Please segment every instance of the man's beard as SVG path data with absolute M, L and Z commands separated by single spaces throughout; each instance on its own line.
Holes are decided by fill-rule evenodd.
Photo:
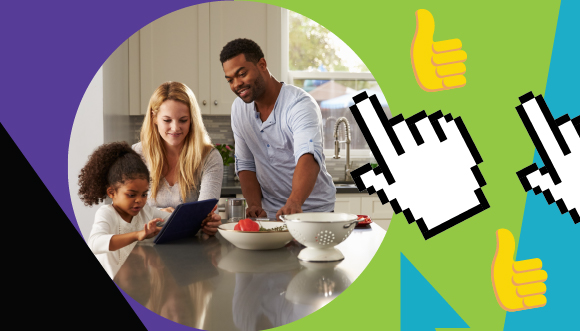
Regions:
M 264 79 L 261 75 L 258 75 L 258 76 L 255 80 L 251 85 L 251 96 L 250 94 L 251 100 L 247 101 L 240 97 L 245 103 L 249 103 L 253 102 L 264 94 L 266 90 L 266 83 Z

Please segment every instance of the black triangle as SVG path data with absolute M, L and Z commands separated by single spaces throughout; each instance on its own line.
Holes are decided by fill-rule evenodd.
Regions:
M 4 128 L 0 123 L 0 142 L 4 151 L 2 157 L 2 170 L 5 179 L 2 186 L 4 206 L 3 261 L 4 286 L 10 305 L 8 319 L 24 324 L 29 328 L 45 328 L 51 325 L 56 325 L 60 328 L 75 328 L 108 329 L 145 327 L 88 247 L 82 238 Z

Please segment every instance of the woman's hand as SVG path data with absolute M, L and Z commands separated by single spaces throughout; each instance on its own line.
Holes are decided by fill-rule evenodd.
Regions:
M 222 224 L 221 221 L 221 217 L 217 214 L 214 213 L 217 207 L 217 204 L 213 209 L 211 213 L 207 215 L 207 216 L 202 223 L 202 230 L 205 234 L 210 235 L 215 235 L 215 234 L 218 230 L 217 231 L 218 226 Z
M 173 207 L 168 207 L 160 209 L 162 211 L 168 212 L 171 213 L 175 210 Z
M 138 241 L 142 241 L 142 240 L 151 238 L 158 234 L 161 229 L 162 228 L 156 226 L 157 222 L 163 222 L 163 219 L 159 218 L 157 218 L 150 221 L 146 224 L 145 223 L 144 228 L 143 230 L 138 232 Z

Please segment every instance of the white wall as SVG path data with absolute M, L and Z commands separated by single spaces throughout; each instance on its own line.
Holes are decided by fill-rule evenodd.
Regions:
M 103 120 L 103 69 L 101 68 L 94 77 L 86 91 L 81 102 L 76 115 L 72 130 L 69 144 L 68 169 L 69 187 L 73 209 L 80 229 L 83 236 L 86 240 L 90 232 L 98 205 L 91 208 L 85 206 L 78 196 L 78 175 L 88 159 L 88 156 L 99 146 L 104 143 Z
M 92 153 L 97 147 L 105 143 L 116 141 L 131 141 L 132 132 L 130 131 L 129 110 L 128 44 L 126 40 L 107 60 L 94 77 L 84 95 L 76 115 L 69 144 L 68 173 L 70 193 L 74 212 L 83 237 L 87 240 L 94 221 L 94 216 L 99 206 L 87 207 L 78 197 L 78 175 Z

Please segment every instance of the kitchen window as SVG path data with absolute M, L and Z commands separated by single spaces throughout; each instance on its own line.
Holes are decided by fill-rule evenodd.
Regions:
M 281 52 L 289 57 L 282 59 L 282 72 L 288 75 L 281 77 L 284 81 L 301 88 L 310 93 L 320 106 L 323 120 L 324 134 L 324 152 L 327 158 L 334 156 L 334 130 L 337 118 L 346 117 L 350 125 L 351 139 L 351 157 L 368 158 L 371 154 L 367 143 L 350 111 L 349 107 L 353 104 L 352 97 L 364 90 L 370 95 L 376 94 L 389 118 L 391 114 L 385 97 L 373 76 L 359 57 L 339 38 L 323 26 L 304 16 L 289 10 L 283 10 L 282 17 L 283 31 L 286 27 L 288 39 L 281 44 L 288 49 Z M 345 125 L 339 127 L 340 154 L 343 158 L 346 152 L 345 133 Z

